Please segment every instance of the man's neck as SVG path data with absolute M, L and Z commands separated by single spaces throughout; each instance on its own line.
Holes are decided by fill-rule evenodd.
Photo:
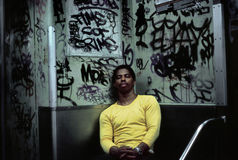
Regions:
M 134 92 L 134 90 L 130 91 L 132 92 L 124 93 L 119 93 L 118 102 L 116 102 L 120 105 L 128 105 L 134 101 L 134 100 L 137 96 Z

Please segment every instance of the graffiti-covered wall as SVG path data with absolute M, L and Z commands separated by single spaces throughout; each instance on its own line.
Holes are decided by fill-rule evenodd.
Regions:
M 165 104 L 216 104 L 216 93 L 214 58 L 213 2 L 209 1 L 190 2 L 192 6 L 178 10 L 169 10 L 156 14 L 155 1 L 151 0 L 146 1 L 142 0 L 132 1 L 128 1 L 124 0 L 120 2 L 116 1 L 89 1 L 85 2 L 81 1 L 68 1 L 59 7 L 55 19 L 57 34 L 58 35 L 57 42 L 65 45 L 57 45 L 58 69 L 58 89 L 59 105 L 82 105 L 110 103 L 110 78 L 111 72 L 115 66 L 121 63 L 127 64 L 133 67 L 137 74 L 137 93 L 142 94 L 151 94 L 157 97 L 159 102 Z M 123 58 L 117 58 L 118 55 Z M 73 6 L 71 10 L 69 6 Z
M 134 32 L 135 52 L 135 60 L 134 65 L 137 71 L 138 80 L 137 81 L 137 92 L 143 94 L 151 94 L 157 97 L 159 102 L 167 104 L 212 104 L 216 103 L 214 83 L 214 57 L 213 21 L 212 12 L 212 1 L 201 1 L 192 6 L 192 7 L 179 10 L 172 10 L 157 14 L 155 8 L 154 1 L 142 1 L 136 0 L 133 5 Z
M 9 1 L 5 1 L 5 35 L 4 39 L 5 45 L 6 69 L 7 90 L 8 96 L 7 95 L 6 120 L 6 133 L 7 159 L 39 159 L 39 151 L 38 114 L 38 105 L 49 105 L 48 96 L 48 77 L 48 58 L 47 35 L 48 17 L 50 5 L 49 0 L 23 0 L 21 1 L 11 0 Z
M 121 13 L 120 12 L 121 8 L 120 1 L 85 1 L 76 0 L 72 1 L 68 1 L 66 4 L 66 29 L 67 47 L 69 55 L 83 56 L 110 57 L 120 57 L 120 51 L 121 47 L 120 42 L 121 37 L 120 22 L 120 17 Z
M 54 19 L 56 31 L 57 61 L 57 86 L 58 106 L 73 106 L 88 105 L 107 104 L 111 103 L 110 82 L 112 70 L 118 65 L 122 63 L 121 30 L 121 4 L 119 0 L 107 1 L 80 1 L 74 0 L 62 1 L 54 1 Z
M 216 89 L 214 48 L 215 46 L 213 16 L 213 1 L 189 1 L 186 8 L 177 10 L 169 9 L 156 14 L 155 0 L 145 0 L 127 1 L 128 0 L 95 1 L 91 0 L 87 1 L 70 0 L 66 2 L 57 1 L 57 8 L 55 5 L 55 18 L 57 41 L 57 70 L 58 104 L 61 106 L 74 105 L 89 105 L 111 103 L 110 97 L 110 78 L 111 72 L 115 66 L 121 63 L 127 64 L 133 67 L 137 74 L 137 93 L 142 94 L 150 94 L 156 96 L 159 102 L 163 104 L 217 104 Z
M 20 0 L 5 1 L 5 38 L 6 76 L 8 92 L 6 114 L 8 155 L 13 159 L 39 159 L 38 107 L 49 107 L 48 68 L 50 61 L 48 57 L 48 27 L 52 25 L 55 29 L 56 43 L 57 101 L 58 107 L 79 107 L 84 106 L 89 107 L 104 104 L 109 104 L 113 103 L 111 88 L 111 75 L 114 68 L 120 64 L 126 64 L 132 66 L 136 72 L 137 77 L 136 90 L 138 94 L 150 94 L 155 96 L 161 104 L 183 104 L 195 105 L 206 104 L 216 105 L 216 94 L 214 58 L 214 36 L 212 6 L 212 1 L 204 0 L 196 1 L 196 4 L 184 9 L 176 10 L 171 9 L 157 14 L 154 0 Z

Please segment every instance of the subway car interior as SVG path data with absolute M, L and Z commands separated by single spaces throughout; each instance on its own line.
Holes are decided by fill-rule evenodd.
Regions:
M 159 101 L 162 116 L 159 136 L 154 143 L 154 160 L 233 160 L 237 156 L 238 132 L 238 111 L 237 106 L 238 88 L 236 84 L 238 80 L 238 20 L 238 1 L 234 0 L 20 0 L 0 0 L 0 55 L 1 125 L 0 130 L 1 140 L 0 155 L 2 160 L 106 160 L 105 153 L 100 145 L 99 132 L 99 117 L 102 111 L 114 103 L 111 80 L 112 72 L 118 65 L 125 64 L 130 66 L 136 72 L 136 83 L 134 87 L 137 95 L 152 95 Z

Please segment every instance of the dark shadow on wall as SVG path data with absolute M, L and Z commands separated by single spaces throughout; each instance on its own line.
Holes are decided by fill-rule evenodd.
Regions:
M 238 89 L 237 85 L 238 79 L 238 62 L 237 64 L 238 56 L 237 52 L 238 50 L 238 1 L 234 0 L 226 0 L 228 1 L 224 1 L 224 10 L 225 18 L 224 16 L 225 24 L 226 37 L 227 67 L 227 77 L 228 89 L 227 87 L 228 93 L 228 100 L 227 121 L 227 125 L 226 132 L 227 142 L 226 140 L 225 144 L 227 147 L 225 151 L 227 156 L 230 156 L 226 159 L 232 159 L 232 157 L 236 157 L 237 155 L 237 150 L 235 146 L 238 144 L 238 124 L 237 126 L 238 118 L 238 109 L 237 105 Z

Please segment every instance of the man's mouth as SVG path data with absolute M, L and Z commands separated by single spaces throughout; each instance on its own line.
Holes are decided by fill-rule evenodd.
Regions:
M 127 83 L 122 83 L 121 82 L 120 87 L 126 87 L 127 85 Z

